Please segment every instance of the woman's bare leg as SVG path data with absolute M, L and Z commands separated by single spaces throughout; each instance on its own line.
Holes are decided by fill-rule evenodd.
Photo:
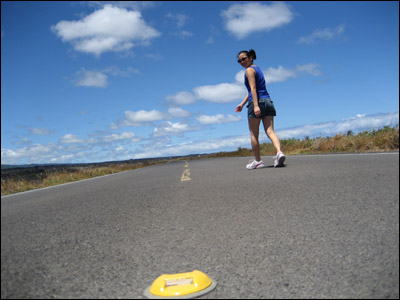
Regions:
M 249 120 L 248 118 L 249 127 L 251 135 L 251 142 L 253 153 L 257 162 L 261 160 L 260 154 L 259 141 L 259 127 L 261 120 L 262 119 L 254 118 L 250 118 Z
M 275 148 L 276 148 L 277 154 L 281 151 L 280 142 L 278 137 L 274 131 L 274 117 L 272 116 L 267 116 L 263 118 L 263 121 L 264 129 L 268 137 L 272 142 Z

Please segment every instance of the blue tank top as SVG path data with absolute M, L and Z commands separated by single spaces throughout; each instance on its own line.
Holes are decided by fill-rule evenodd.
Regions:
M 255 66 L 251 66 L 255 71 L 256 88 L 257 92 L 258 99 L 259 99 L 263 98 L 270 99 L 270 98 L 269 94 L 266 88 L 266 85 L 264 76 L 260 68 Z M 245 84 L 248 91 L 248 101 L 252 103 L 253 99 L 251 92 L 251 89 L 245 72 L 244 78 L 245 76 Z

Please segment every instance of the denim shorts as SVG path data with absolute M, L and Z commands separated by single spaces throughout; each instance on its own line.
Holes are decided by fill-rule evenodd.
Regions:
M 261 115 L 258 118 L 262 118 L 268 116 L 276 116 L 276 112 L 272 99 L 262 98 L 258 100 L 259 106 L 259 107 L 261 111 Z M 248 111 L 248 118 L 257 118 L 254 114 L 254 105 L 253 101 L 247 105 Z

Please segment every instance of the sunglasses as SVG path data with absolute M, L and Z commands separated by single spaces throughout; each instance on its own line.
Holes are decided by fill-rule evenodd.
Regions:
M 238 59 L 238 63 L 241 63 L 247 59 L 249 57 L 243 57 L 242 59 Z

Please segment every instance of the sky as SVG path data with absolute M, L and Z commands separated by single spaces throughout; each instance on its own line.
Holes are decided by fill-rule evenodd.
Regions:
M 85 163 L 232 151 L 242 147 L 251 148 L 246 109 L 236 114 L 234 109 L 245 98 L 244 69 L 236 62 L 239 51 L 254 49 L 258 55 L 254 63 L 264 71 L 268 91 L 276 107 L 275 130 L 280 139 L 298 139 L 372 130 L 399 124 L 399 3 L 395 1 L 320 1 L 273 2 L 205 1 L 156 1 L 152 2 L 106 1 L 1 1 L 1 164 Z M 264 133 L 260 131 L 260 142 L 270 142 Z

